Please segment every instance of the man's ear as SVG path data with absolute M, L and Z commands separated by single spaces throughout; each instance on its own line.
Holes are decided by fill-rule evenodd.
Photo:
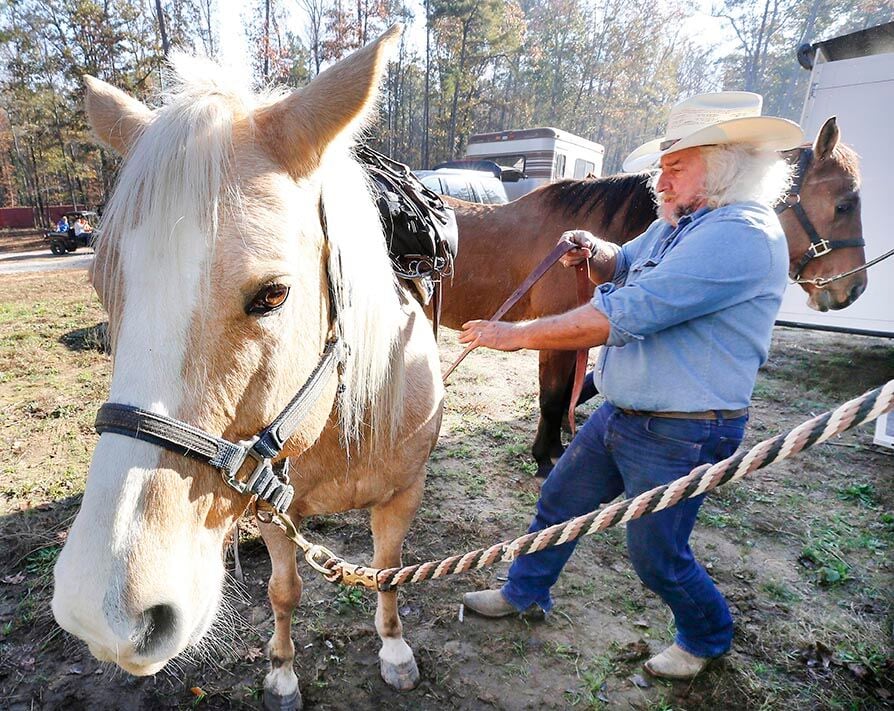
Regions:
M 837 125 L 837 120 L 834 115 L 826 120 L 819 132 L 813 146 L 814 154 L 819 161 L 830 157 L 840 138 L 840 131 Z
M 130 148 L 144 129 L 152 120 L 152 111 L 142 103 L 107 83 L 88 75 L 84 75 L 86 112 L 91 126 L 100 140 L 122 155 L 126 155 Z

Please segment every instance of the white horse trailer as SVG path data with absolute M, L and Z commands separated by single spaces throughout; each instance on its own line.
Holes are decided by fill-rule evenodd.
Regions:
M 892 117 L 894 113 L 894 22 L 803 47 L 798 52 L 801 63 L 813 69 L 801 120 L 806 136 L 815 136 L 825 120 L 832 115 L 837 117 L 843 140 L 859 153 L 862 178 L 862 218 L 867 260 L 894 248 L 894 230 L 891 223 L 891 171 L 894 164 L 894 141 L 890 139 Z M 807 308 L 803 291 L 796 285 L 789 285 L 778 319 L 780 324 L 861 334 L 894 337 L 894 256 L 869 268 L 867 290 L 855 303 L 840 311 L 817 312 Z
M 515 182 L 505 182 L 508 199 L 513 200 L 543 184 L 563 178 L 581 179 L 591 174 L 595 176 L 601 176 L 604 150 L 602 145 L 558 129 L 547 127 L 470 135 L 465 157 L 469 160 L 490 160 L 501 166 L 518 168 L 526 176 Z

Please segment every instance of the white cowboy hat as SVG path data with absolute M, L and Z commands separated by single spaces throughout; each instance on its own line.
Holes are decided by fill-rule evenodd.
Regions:
M 803 141 L 803 132 L 799 125 L 786 119 L 761 115 L 762 97 L 756 93 L 740 91 L 727 91 L 695 95 L 678 103 L 671 109 L 665 135 L 641 145 L 626 158 L 623 164 L 623 171 L 634 172 L 654 166 L 662 156 L 691 147 L 735 143 L 747 143 L 768 150 L 786 150 L 799 146 Z

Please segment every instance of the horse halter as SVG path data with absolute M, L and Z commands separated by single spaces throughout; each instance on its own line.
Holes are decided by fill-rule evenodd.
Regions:
M 788 209 L 792 209 L 794 213 L 810 241 L 810 245 L 799 261 L 789 273 L 790 277 L 794 283 L 809 283 L 819 287 L 866 268 L 868 264 L 851 271 L 827 278 L 809 279 L 801 279 L 801 274 L 811 260 L 824 256 L 835 249 L 866 246 L 864 240 L 860 238 L 841 240 L 826 240 L 821 237 L 807 215 L 800 201 L 800 193 L 807 170 L 814 157 L 813 148 L 798 148 L 800 152 L 797 168 L 792 184 L 786 194 L 773 210 L 780 216 Z
M 336 373 L 340 375 L 348 349 L 339 335 L 331 275 L 327 275 L 330 293 L 330 332 L 336 334 L 328 339 L 318 363 L 294 397 L 272 422 L 249 440 L 237 443 L 215 436 L 185 422 L 130 405 L 107 402 L 98 411 L 94 427 L 100 435 L 109 432 L 137 439 L 203 462 L 219 470 L 224 482 L 238 493 L 251 495 L 266 503 L 277 513 L 285 514 L 294 495 L 294 489 L 289 483 L 289 457 L 274 463 L 286 443 L 320 398 L 327 383 Z M 319 211 L 324 240 L 328 243 L 328 231 L 321 197 Z M 252 472 L 245 478 L 239 478 L 239 473 L 247 462 L 252 464 Z

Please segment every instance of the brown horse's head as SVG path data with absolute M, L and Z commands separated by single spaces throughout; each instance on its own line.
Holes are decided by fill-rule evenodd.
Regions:
M 807 162 L 805 174 L 795 178 L 801 181 L 800 206 L 819 239 L 832 244 L 862 242 L 862 230 L 860 196 L 860 179 L 857 154 L 839 141 L 840 135 L 836 120 L 833 116 L 824 123 L 812 147 L 812 159 Z M 809 226 L 804 225 L 794 209 L 785 209 L 779 216 L 788 239 L 790 258 L 790 273 L 808 294 L 808 306 L 819 311 L 842 309 L 854 302 L 867 287 L 866 270 L 823 284 L 822 280 L 855 269 L 866 262 L 863 246 L 842 246 L 826 251 L 822 243 L 817 247 L 812 246 Z M 787 159 L 796 166 L 810 147 L 806 146 L 786 153 Z M 801 262 L 810 249 L 820 255 L 805 262 Z
M 286 453 L 298 454 L 313 443 L 327 424 L 337 397 L 345 437 L 354 436 L 360 424 L 391 413 L 373 397 L 387 380 L 392 350 L 398 335 L 398 302 L 376 210 L 362 169 L 349 152 L 350 141 L 373 105 L 386 54 L 399 34 L 398 28 L 328 70 L 299 92 L 255 97 L 232 83 L 220 69 L 183 57 L 177 65 L 181 80 L 154 111 L 101 81 L 86 80 L 89 121 L 100 138 L 126 156 L 105 216 L 93 274 L 94 285 L 109 313 L 114 362 L 110 400 L 181 421 L 233 442 L 248 439 L 271 422 L 308 378 L 335 326 L 352 348 L 344 367 L 342 391 L 331 377 L 287 445 Z M 136 674 L 152 674 L 207 632 L 218 610 L 224 573 L 221 554 L 226 533 L 248 504 L 248 498 L 225 485 L 214 468 L 146 442 L 106 431 L 94 450 L 82 504 L 55 569 L 53 612 L 60 625 L 87 642 L 94 655 Z

